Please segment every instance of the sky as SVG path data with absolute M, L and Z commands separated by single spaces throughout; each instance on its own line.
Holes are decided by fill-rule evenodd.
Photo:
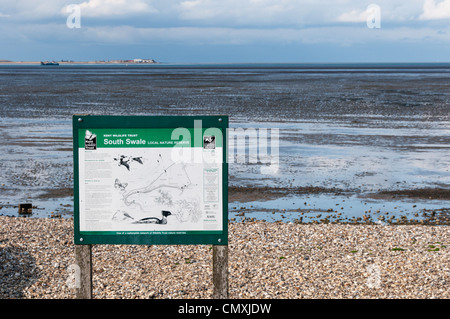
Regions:
M 17 61 L 66 60 L 82 61 L 147 58 L 166 63 L 307 63 L 450 62 L 450 0 L 292 0 L 81 0 L 0 0 L 0 59 Z

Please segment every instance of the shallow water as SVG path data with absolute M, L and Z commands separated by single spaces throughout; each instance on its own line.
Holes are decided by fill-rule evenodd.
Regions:
M 403 221 L 416 222 L 423 220 L 429 221 L 435 213 L 440 214 L 443 209 L 444 214 L 448 214 L 448 201 L 436 200 L 420 200 L 402 199 L 394 200 L 363 198 L 356 195 L 341 195 L 319 194 L 318 195 L 288 196 L 276 199 L 265 201 L 252 201 L 244 203 L 236 202 L 231 202 L 229 206 L 229 218 L 233 218 L 237 221 L 241 221 L 245 219 L 253 219 L 264 220 L 272 222 L 278 221 L 287 222 L 301 222 L 305 223 L 314 221 L 321 222 L 345 222 L 349 223 L 369 221 L 381 224 L 385 224 Z
M 450 207 L 450 200 L 385 200 L 361 201 L 360 195 L 386 190 L 429 188 L 450 188 L 450 67 L 434 68 L 378 69 L 306 68 L 302 66 L 271 67 L 267 66 L 199 66 L 195 67 L 169 66 L 127 68 L 123 66 L 66 66 L 49 70 L 38 66 L 0 66 L 0 154 L 0 215 L 17 215 L 17 204 L 31 201 L 35 207 L 32 216 L 39 217 L 55 214 L 71 217 L 72 201 L 70 194 L 73 183 L 71 114 L 194 115 L 229 114 L 231 129 L 242 128 L 241 137 L 253 129 L 259 134 L 265 128 L 269 135 L 277 128 L 279 133 L 279 157 L 263 158 L 254 144 L 239 138 L 236 146 L 246 143 L 245 154 L 238 154 L 229 161 L 229 183 L 233 186 L 249 186 L 292 187 L 319 186 L 327 189 L 337 188 L 346 192 L 345 196 L 334 197 L 326 193 L 306 197 L 289 195 L 269 201 L 258 200 L 245 203 L 230 203 L 230 218 L 241 212 L 232 207 L 254 207 L 246 216 L 270 220 L 285 208 L 283 220 L 297 220 L 300 208 L 304 221 L 320 214 L 327 215 L 327 210 L 339 204 L 341 216 L 329 219 L 362 217 L 368 209 L 376 212 L 415 217 L 419 209 L 445 209 Z M 278 164 L 278 170 L 266 170 L 270 159 Z M 305 200 L 311 206 L 303 208 Z

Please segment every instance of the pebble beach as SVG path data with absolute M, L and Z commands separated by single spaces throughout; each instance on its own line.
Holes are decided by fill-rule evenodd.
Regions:
M 229 298 L 293 299 L 450 299 L 450 233 L 449 226 L 407 225 L 317 224 L 269 223 L 262 221 L 234 222 L 229 224 Z M 94 245 L 92 249 L 93 263 L 93 299 L 208 299 L 212 297 L 212 247 L 207 245 L 160 246 L 133 245 Z M 0 216 L 0 299 L 74 299 L 75 294 L 72 271 L 74 262 L 73 219 L 49 218 L 31 218 Z

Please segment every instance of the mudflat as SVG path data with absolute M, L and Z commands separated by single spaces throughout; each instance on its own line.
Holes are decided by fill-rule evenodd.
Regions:
M 358 221 L 386 222 L 406 219 L 415 223 L 437 216 L 440 224 L 448 224 L 450 177 L 450 146 L 448 89 L 449 67 L 440 65 L 351 66 L 253 65 L 146 66 L 104 65 L 61 65 L 57 68 L 48 68 L 35 65 L 0 66 L 0 128 L 2 160 L 0 164 L 0 215 L 17 215 L 17 204 L 31 201 L 35 207 L 33 217 L 50 216 L 52 211 L 70 217 L 74 208 L 66 206 L 73 203 L 73 163 L 71 115 L 75 114 L 118 115 L 228 115 L 230 120 L 230 135 L 237 135 L 230 150 L 229 171 L 230 218 L 242 219 L 247 218 L 310 222 Z M 260 145 L 259 140 L 250 139 L 250 132 L 256 132 L 258 137 L 266 129 L 269 137 L 278 139 L 278 154 L 267 162 L 256 145 Z M 263 170 L 273 164 L 278 170 Z

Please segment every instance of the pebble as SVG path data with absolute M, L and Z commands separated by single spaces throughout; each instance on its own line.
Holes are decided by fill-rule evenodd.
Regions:
M 229 298 L 336 299 L 358 298 L 367 299 L 413 299 L 431 298 L 446 299 L 450 298 L 449 282 L 450 240 L 449 226 L 413 225 L 375 225 L 274 223 L 259 221 L 229 223 Z M 212 251 L 210 245 L 93 245 L 93 290 L 95 299 L 171 298 L 188 299 L 211 298 L 213 290 L 212 279 Z M 75 293 L 71 279 L 74 264 L 73 219 L 29 218 L 0 216 L 0 298 L 49 299 L 75 299 Z M 440 249 L 429 249 L 430 245 Z

